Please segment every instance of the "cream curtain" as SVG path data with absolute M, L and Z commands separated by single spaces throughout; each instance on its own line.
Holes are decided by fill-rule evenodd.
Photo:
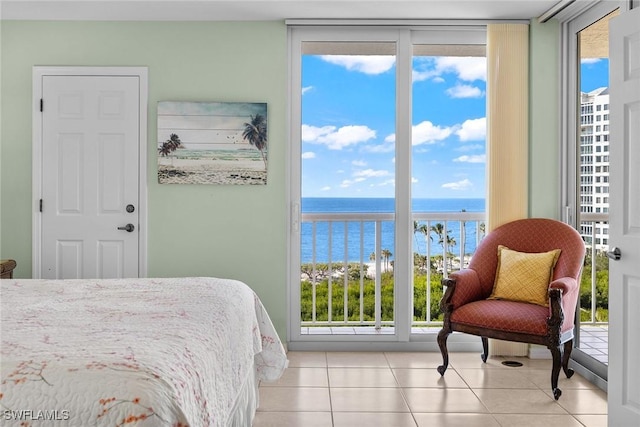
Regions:
M 528 181 L 529 125 L 528 121 L 529 89 L 529 26 L 525 24 L 488 24 L 487 29 L 487 221 L 487 232 L 508 221 L 528 217 Z
M 528 205 L 529 115 L 528 111 L 529 99 L 529 26 L 525 24 L 489 24 L 487 30 L 487 232 L 507 222 L 528 217 Z M 489 344 L 489 353 L 493 356 L 527 356 L 529 344 L 508 342 L 490 339 Z

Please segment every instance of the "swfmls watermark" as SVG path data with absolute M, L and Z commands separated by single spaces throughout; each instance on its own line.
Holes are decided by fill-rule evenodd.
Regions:
M 1 419 L 8 421 L 64 421 L 70 419 L 70 411 L 68 410 L 10 410 L 6 409 L 2 411 Z

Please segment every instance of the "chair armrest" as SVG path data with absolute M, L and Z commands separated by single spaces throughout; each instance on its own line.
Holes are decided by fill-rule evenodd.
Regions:
M 564 295 L 566 295 L 575 290 L 578 286 L 577 280 L 572 277 L 562 277 L 551 282 L 548 289 L 560 289 Z
M 442 285 L 448 287 L 443 297 L 442 304 L 452 304 L 452 308 L 456 308 L 468 303 L 484 298 L 479 276 L 475 270 L 466 268 L 453 273 L 448 279 L 442 279 Z
M 562 331 L 572 330 L 574 325 L 574 319 L 579 297 L 579 285 L 577 280 L 572 277 L 562 277 L 550 283 L 549 288 L 550 317 L 548 321 L 548 325 L 559 325 L 559 330 Z

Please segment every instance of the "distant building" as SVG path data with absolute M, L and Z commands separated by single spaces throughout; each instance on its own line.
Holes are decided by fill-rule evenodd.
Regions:
M 579 178 L 580 213 L 603 214 L 606 219 L 605 223 L 595 222 L 595 231 L 591 222 L 581 224 L 581 233 L 588 245 L 595 238 L 595 247 L 599 250 L 608 250 L 609 226 L 608 222 L 609 200 L 609 88 L 603 87 L 587 93 L 581 93 L 580 138 L 580 167 Z

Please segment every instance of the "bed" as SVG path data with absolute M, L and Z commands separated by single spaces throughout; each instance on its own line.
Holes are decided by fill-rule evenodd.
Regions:
M 1 338 L 0 424 L 10 426 L 174 426 L 250 426 L 258 403 L 257 385 L 261 381 L 273 381 L 280 377 L 287 365 L 286 354 L 268 315 L 258 297 L 247 285 L 235 280 L 208 278 L 173 278 L 165 279 L 75 280 L 0 280 Z

